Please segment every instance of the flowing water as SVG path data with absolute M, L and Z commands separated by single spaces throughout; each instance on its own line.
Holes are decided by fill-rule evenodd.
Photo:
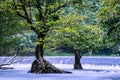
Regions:
M 70 71 L 73 73 L 71 74 L 35 74 L 27 73 L 30 69 L 32 61 L 36 58 L 32 57 L 22 57 L 16 58 L 16 61 L 19 61 L 21 58 L 21 62 L 14 64 L 10 65 L 10 66 L 15 68 L 12 70 L 0 70 L 0 80 L 120 80 L 120 57 L 89 57 L 82 57 L 81 62 L 84 69 L 85 70 L 74 70 L 73 67 L 74 61 L 74 57 L 68 56 L 63 57 L 57 56 L 55 57 L 45 57 L 48 61 L 57 67 L 61 69 Z M 4 63 L 8 61 L 8 58 L 5 57 L 1 57 L 0 60 L 3 64 Z M 11 58 L 10 56 L 9 59 Z

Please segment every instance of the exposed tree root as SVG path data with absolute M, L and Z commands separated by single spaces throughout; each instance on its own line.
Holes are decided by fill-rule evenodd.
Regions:
M 42 62 L 39 60 L 34 60 L 32 64 L 32 66 L 30 72 L 32 73 L 36 73 L 40 74 L 45 73 L 72 73 L 68 71 L 61 70 L 57 68 L 46 60 L 44 58 Z

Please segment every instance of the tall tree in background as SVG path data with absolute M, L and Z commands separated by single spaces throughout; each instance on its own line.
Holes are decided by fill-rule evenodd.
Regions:
M 98 13 L 97 15 L 98 23 L 105 29 L 106 35 L 104 38 L 104 42 L 105 46 L 111 48 L 115 54 L 119 55 L 120 51 L 120 0 L 101 0 L 100 4 L 100 8 L 97 13 Z
M 0 17 L 1 15 L 0 22 L 0 33 L 1 31 L 0 38 L 0 46 L 1 44 L 0 49 L 1 50 L 0 55 L 8 55 L 19 54 L 20 50 L 20 47 L 23 46 L 28 45 L 28 44 L 30 45 L 29 41 L 30 43 L 30 41 L 29 37 L 24 34 L 29 32 L 29 35 L 32 35 L 30 34 L 30 30 L 28 30 L 28 28 L 23 25 L 21 25 L 22 23 L 22 18 L 19 17 L 13 12 L 9 10 L 4 9 L 4 10 L 0 8 Z M 28 40 L 25 41 L 26 37 Z M 2 3 L 1 4 L 2 6 Z M 24 42 L 24 45 L 23 44 Z
M 98 16 L 97 14 L 98 20 L 101 26 L 102 25 L 105 29 L 106 34 L 107 32 L 107 37 L 106 38 L 111 42 L 119 43 L 120 41 L 120 0 L 102 0 L 100 4 L 100 9 L 98 11 Z
M 0 45 L 1 50 L 3 50 L 3 52 L 1 52 L 0 51 L 1 55 L 0 53 L 1 56 L 2 54 L 3 53 L 3 54 L 8 53 L 9 56 L 12 52 L 13 50 L 13 48 L 15 44 L 18 40 L 18 38 L 15 38 L 15 34 L 20 32 L 20 29 L 23 29 L 21 28 L 20 27 L 18 23 L 19 23 L 20 18 L 18 17 L 16 16 L 18 15 L 13 14 L 9 11 L 4 10 L 6 11 L 4 11 L 0 9 L 0 14 L 1 18 L 0 19 L 0 43 L 1 47 Z
M 81 66 L 80 60 L 85 52 L 86 53 L 87 53 L 93 50 L 96 50 L 101 47 L 104 34 L 104 32 L 101 28 L 100 26 L 94 25 L 83 25 L 80 23 L 84 21 L 83 20 L 87 17 L 84 16 L 74 15 L 68 15 L 66 16 L 62 17 L 64 18 L 60 18 L 60 22 L 58 22 L 63 24 L 59 25 L 60 27 L 54 29 L 52 33 L 54 34 L 48 38 L 51 38 L 47 40 L 49 41 L 47 42 L 52 41 L 49 43 L 53 43 L 53 47 L 55 45 L 67 44 L 67 45 L 72 47 L 74 51 L 75 58 L 74 69 L 82 69 L 82 64 Z
M 24 22 L 25 25 L 27 26 L 37 34 L 38 44 L 37 43 L 35 53 L 36 59 L 32 64 L 31 71 L 29 72 L 36 73 L 64 73 L 65 71 L 60 70 L 55 67 L 48 62 L 48 61 L 44 59 L 43 54 L 43 48 L 45 39 L 47 32 L 51 29 L 53 24 L 58 20 L 59 20 L 59 16 L 55 14 L 60 10 L 61 10 L 67 6 L 72 4 L 76 4 L 81 3 L 81 0 L 71 0 L 67 1 L 61 0 L 8 0 L 10 1 L 6 0 L 2 0 L 4 1 L 1 0 L 2 5 L 1 4 L 1 9 L 4 9 L 9 10 L 16 13 L 19 17 L 23 18 Z

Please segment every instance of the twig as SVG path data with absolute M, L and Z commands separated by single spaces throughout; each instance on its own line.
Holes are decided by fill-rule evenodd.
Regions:
M 15 61 L 15 60 L 17 56 L 16 54 L 15 54 L 12 59 L 10 59 L 7 63 L 3 64 L 0 65 L 0 69 L 5 67 L 2 67 L 2 66 L 14 64 L 19 62 L 23 60 L 21 59 L 17 61 Z

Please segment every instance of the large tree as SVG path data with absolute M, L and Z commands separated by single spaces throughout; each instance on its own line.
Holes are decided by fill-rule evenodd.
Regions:
M 72 4 L 76 4 L 81 3 L 81 0 L 66 0 L 68 1 L 60 0 L 8 0 L 10 1 L 6 0 L 1 0 L 1 9 L 6 10 L 10 10 L 11 12 L 15 12 L 19 17 L 23 18 L 23 21 L 26 26 L 27 26 L 36 33 L 38 41 L 38 45 L 37 43 L 35 53 L 36 59 L 37 60 L 33 61 L 32 66 L 30 72 L 35 73 L 64 73 L 65 71 L 60 70 L 55 67 L 56 66 L 51 65 L 48 61 L 44 59 L 43 54 L 43 48 L 45 39 L 47 32 L 51 29 L 53 24 L 58 20 L 59 20 L 59 15 L 57 15 L 58 11 L 62 11 L 65 7 Z
M 100 26 L 94 25 L 83 25 L 80 23 L 84 21 L 83 20 L 87 17 L 83 16 L 74 15 L 71 15 L 67 16 L 63 17 L 65 18 L 60 18 L 60 22 L 58 22 L 63 24 L 59 26 L 61 27 L 59 27 L 54 29 L 52 33 L 54 34 L 48 38 L 51 38 L 47 40 L 49 40 L 48 43 L 50 40 L 52 44 L 53 42 L 53 46 L 56 45 L 62 45 L 60 44 L 64 45 L 64 44 L 69 46 L 73 48 L 75 57 L 74 69 L 82 69 L 82 64 L 81 66 L 80 59 L 81 59 L 83 54 L 86 53 L 87 53 L 93 50 L 96 50 L 102 46 L 103 36 L 104 36 L 104 32 Z

